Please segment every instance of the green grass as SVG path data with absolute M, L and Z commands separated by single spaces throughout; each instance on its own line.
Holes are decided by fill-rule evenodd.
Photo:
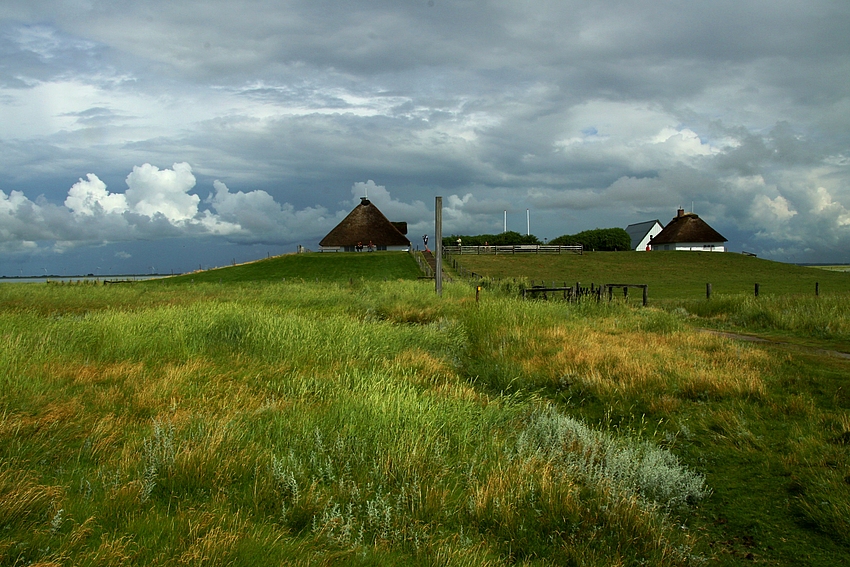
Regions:
M 292 564 L 297 565 L 740 565 L 850 565 L 850 455 L 850 396 L 847 392 L 848 361 L 775 345 L 744 343 L 692 330 L 700 322 L 786 328 L 801 334 L 822 327 L 839 337 L 850 314 L 850 302 L 839 297 L 784 303 L 782 297 L 735 298 L 662 309 L 635 309 L 623 303 L 525 301 L 485 289 L 478 303 L 467 284 L 447 284 L 438 299 L 430 282 L 384 280 L 380 272 L 371 278 L 316 283 L 288 281 L 170 285 L 155 281 L 123 286 L 7 284 L 0 291 L 0 565 Z
M 416 279 L 421 273 L 415 261 L 409 253 L 401 252 L 377 252 L 373 253 L 311 253 L 286 255 L 229 267 L 190 273 L 162 280 L 168 283 L 189 283 L 278 282 L 286 280 L 302 281 L 341 282 L 364 280 Z
M 451 257 L 465 268 L 483 276 L 502 279 L 521 278 L 572 286 L 579 282 L 584 286 L 591 284 L 625 283 L 648 284 L 650 301 L 699 299 L 706 297 L 706 283 L 712 283 L 712 295 L 754 295 L 754 284 L 759 283 L 761 296 L 796 295 L 814 295 L 817 281 L 821 294 L 850 293 L 850 274 L 774 262 L 733 253 L 671 252 L 587 252 L 582 255 L 567 254 L 557 255 L 458 255 Z

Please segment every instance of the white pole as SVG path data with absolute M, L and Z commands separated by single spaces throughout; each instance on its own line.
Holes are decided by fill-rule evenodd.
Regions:
M 527 236 L 530 235 L 530 215 L 528 207 L 527 210 Z
M 507 232 L 506 215 L 507 217 L 506 209 L 504 212 L 504 223 L 503 232 Z

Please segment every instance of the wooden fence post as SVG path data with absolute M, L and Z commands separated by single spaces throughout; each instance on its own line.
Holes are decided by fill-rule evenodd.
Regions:
M 643 296 L 642 300 L 643 302 L 643 306 L 646 307 L 648 302 L 648 286 L 644 285 L 646 286 L 643 286 Z
M 711 298 L 712 288 L 712 284 L 710 283 L 706 283 L 706 299 L 710 299 Z
M 819 296 L 819 282 L 816 282 L 815 285 L 815 293 L 816 297 Z
M 754 286 L 754 293 L 755 297 L 759 297 L 759 287 L 760 287 L 758 283 L 755 283 Z

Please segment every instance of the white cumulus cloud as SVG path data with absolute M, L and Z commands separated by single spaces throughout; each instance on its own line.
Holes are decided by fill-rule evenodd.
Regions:
M 94 173 L 89 173 L 70 188 L 62 205 L 51 204 L 42 198 L 32 201 L 21 191 L 0 192 L 0 249 L 5 251 L 30 250 L 40 241 L 53 241 L 53 250 L 61 252 L 83 243 L 131 241 L 141 238 L 151 240 L 170 237 L 216 235 L 241 243 L 281 243 L 320 237 L 348 212 L 329 213 L 324 207 L 308 207 L 298 211 L 290 203 L 278 203 L 267 191 L 231 192 L 223 181 L 216 180 L 213 184 L 214 192 L 202 203 L 209 207 L 203 210 L 201 198 L 195 193 L 196 179 L 188 163 L 176 163 L 170 168 L 162 169 L 147 163 L 136 167 L 126 178 L 127 188 L 124 193 L 110 192 L 105 183 Z
M 200 198 L 188 192 L 195 186 L 196 180 L 188 163 L 175 163 L 170 170 L 161 170 L 149 164 L 134 167 L 126 180 L 128 187 L 126 194 L 127 201 L 132 211 L 146 216 L 163 215 L 172 223 L 191 220 L 197 215 Z
M 125 195 L 109 193 L 105 183 L 94 174 L 88 173 L 85 180 L 81 179 L 71 187 L 65 200 L 64 205 L 75 214 L 92 216 L 98 214 L 121 213 L 129 209 Z

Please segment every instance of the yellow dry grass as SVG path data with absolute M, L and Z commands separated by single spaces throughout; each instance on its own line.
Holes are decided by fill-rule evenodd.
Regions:
M 43 523 L 44 519 L 63 498 L 64 491 L 62 487 L 41 484 L 31 475 L 24 471 L 11 469 L 5 467 L 0 470 L 0 516 L 6 523 Z
M 761 397 L 766 389 L 760 375 L 770 362 L 764 352 L 733 345 L 726 339 L 691 331 L 652 335 L 601 325 L 574 327 L 562 326 L 542 328 L 533 339 L 525 341 L 521 367 L 529 375 L 545 376 L 555 384 L 562 380 L 580 385 L 601 395 L 620 394 L 630 396 L 648 393 L 669 395 L 659 405 L 674 410 L 677 406 L 670 393 L 689 398 L 739 396 Z
M 245 526 L 238 513 L 231 517 L 228 521 L 224 521 L 220 515 L 206 512 L 190 520 L 186 548 L 176 562 L 180 565 L 197 565 L 220 564 L 232 553 L 240 538 L 244 537 Z

